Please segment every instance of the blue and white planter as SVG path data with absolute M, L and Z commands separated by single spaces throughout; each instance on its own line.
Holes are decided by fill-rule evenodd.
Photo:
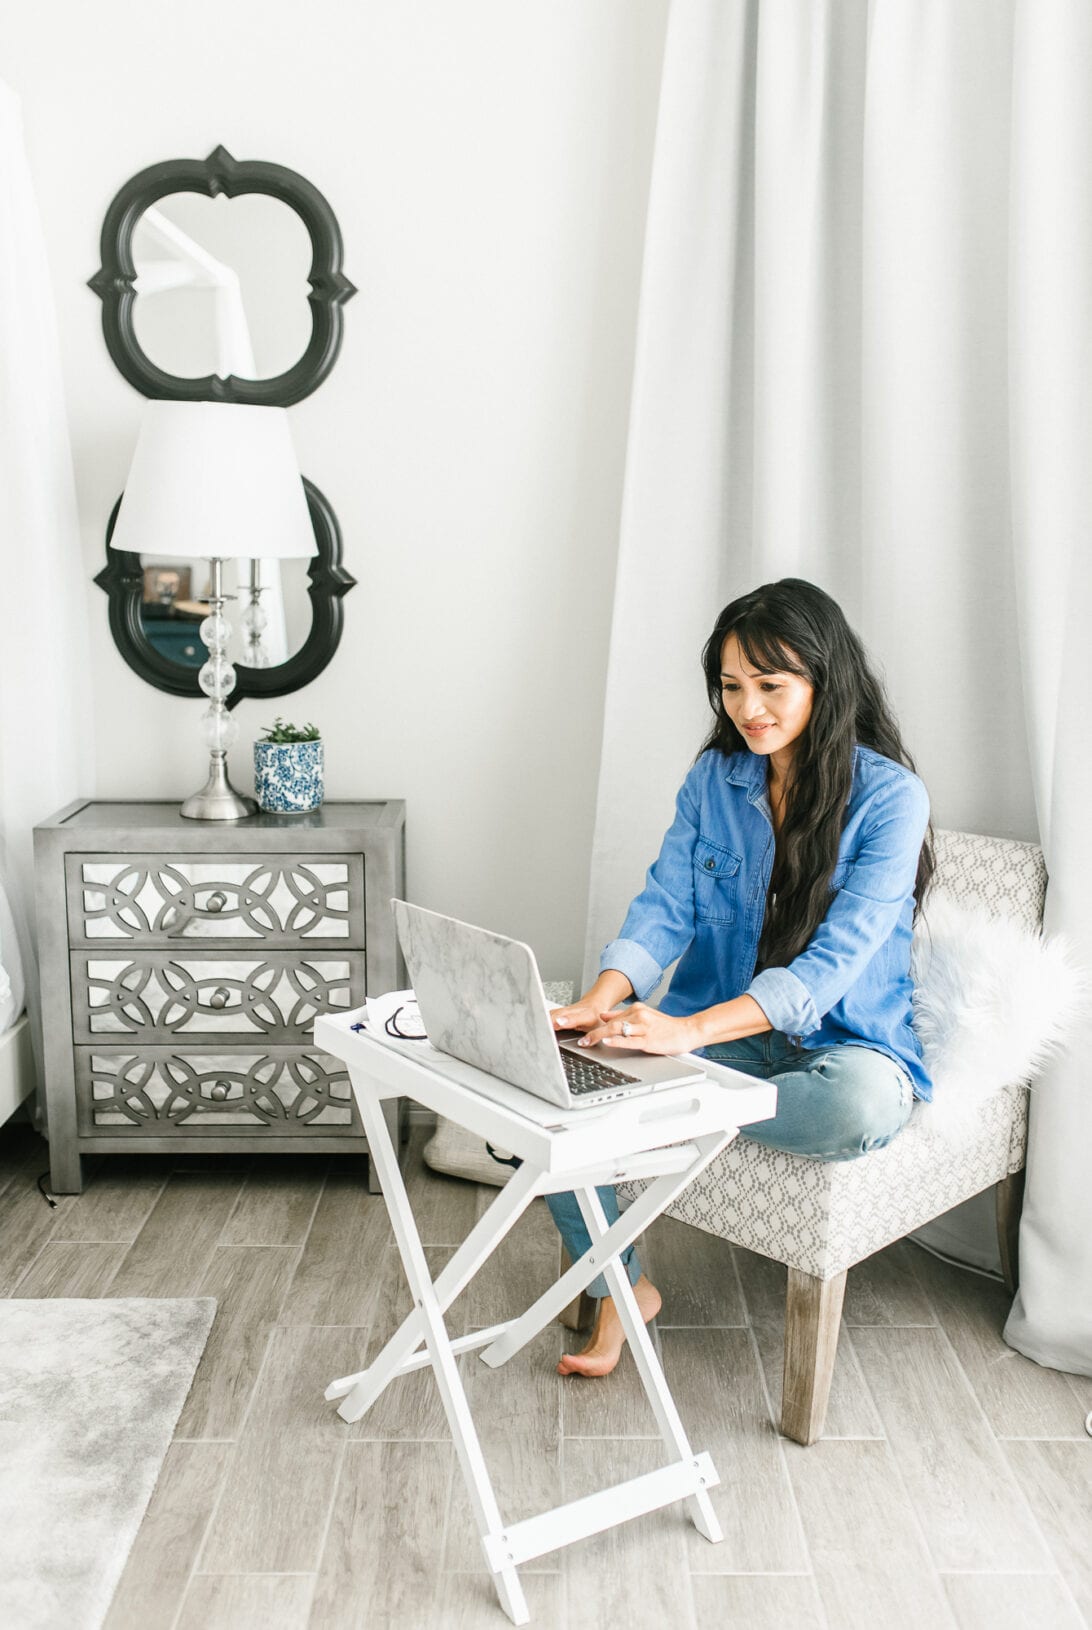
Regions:
M 255 792 L 261 810 L 279 813 L 303 813 L 315 810 L 322 804 L 324 793 L 324 767 L 323 744 L 321 739 L 302 742 L 279 743 L 261 740 L 254 742 Z

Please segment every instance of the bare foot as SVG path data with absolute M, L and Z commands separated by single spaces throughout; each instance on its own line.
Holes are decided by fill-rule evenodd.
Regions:
M 604 1298 L 599 1304 L 597 1320 L 588 1344 L 581 1352 L 563 1355 L 557 1367 L 559 1375 L 577 1374 L 589 1377 L 598 1377 L 610 1373 L 618 1363 L 626 1337 L 612 1298 Z M 661 1295 L 643 1273 L 633 1288 L 637 1303 L 646 1324 L 657 1315 L 661 1307 Z

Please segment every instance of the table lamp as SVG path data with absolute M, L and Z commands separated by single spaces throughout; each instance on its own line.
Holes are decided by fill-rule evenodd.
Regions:
M 228 820 L 255 813 L 256 802 L 235 792 L 227 776 L 227 751 L 237 735 L 237 724 L 224 703 L 236 684 L 235 668 L 225 649 L 232 629 L 223 614 L 222 565 L 224 558 L 244 557 L 280 560 L 313 556 L 317 548 L 285 409 L 267 406 L 150 400 L 146 403 L 135 453 L 109 546 L 141 555 L 142 561 L 200 556 L 210 561 L 209 611 L 198 632 L 209 653 L 197 679 L 211 703 L 203 716 L 204 739 L 211 753 L 207 784 L 183 802 L 180 814 L 193 819 Z

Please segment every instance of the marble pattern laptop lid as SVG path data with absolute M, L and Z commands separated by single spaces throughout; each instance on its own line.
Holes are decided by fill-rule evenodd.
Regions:
M 567 1094 L 548 1006 L 532 950 L 524 943 L 398 900 L 392 901 L 397 930 L 428 1035 L 433 1045 L 519 1087 L 564 1100 Z

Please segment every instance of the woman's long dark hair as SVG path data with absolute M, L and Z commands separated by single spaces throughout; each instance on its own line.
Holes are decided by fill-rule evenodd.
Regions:
M 748 664 L 759 673 L 789 672 L 805 677 L 815 689 L 809 723 L 797 740 L 778 839 L 758 960 L 760 966 L 785 966 L 806 947 L 830 908 L 830 888 L 852 785 L 854 746 L 860 744 L 914 770 L 879 678 L 836 601 L 806 580 L 788 578 L 763 586 L 731 602 L 720 614 L 703 651 L 702 661 L 715 723 L 699 754 L 713 750 L 727 754 L 750 749 L 724 709 L 721 686 L 722 646 L 733 633 Z M 922 904 L 935 867 L 930 824 L 919 857 L 915 890 L 917 908 Z

